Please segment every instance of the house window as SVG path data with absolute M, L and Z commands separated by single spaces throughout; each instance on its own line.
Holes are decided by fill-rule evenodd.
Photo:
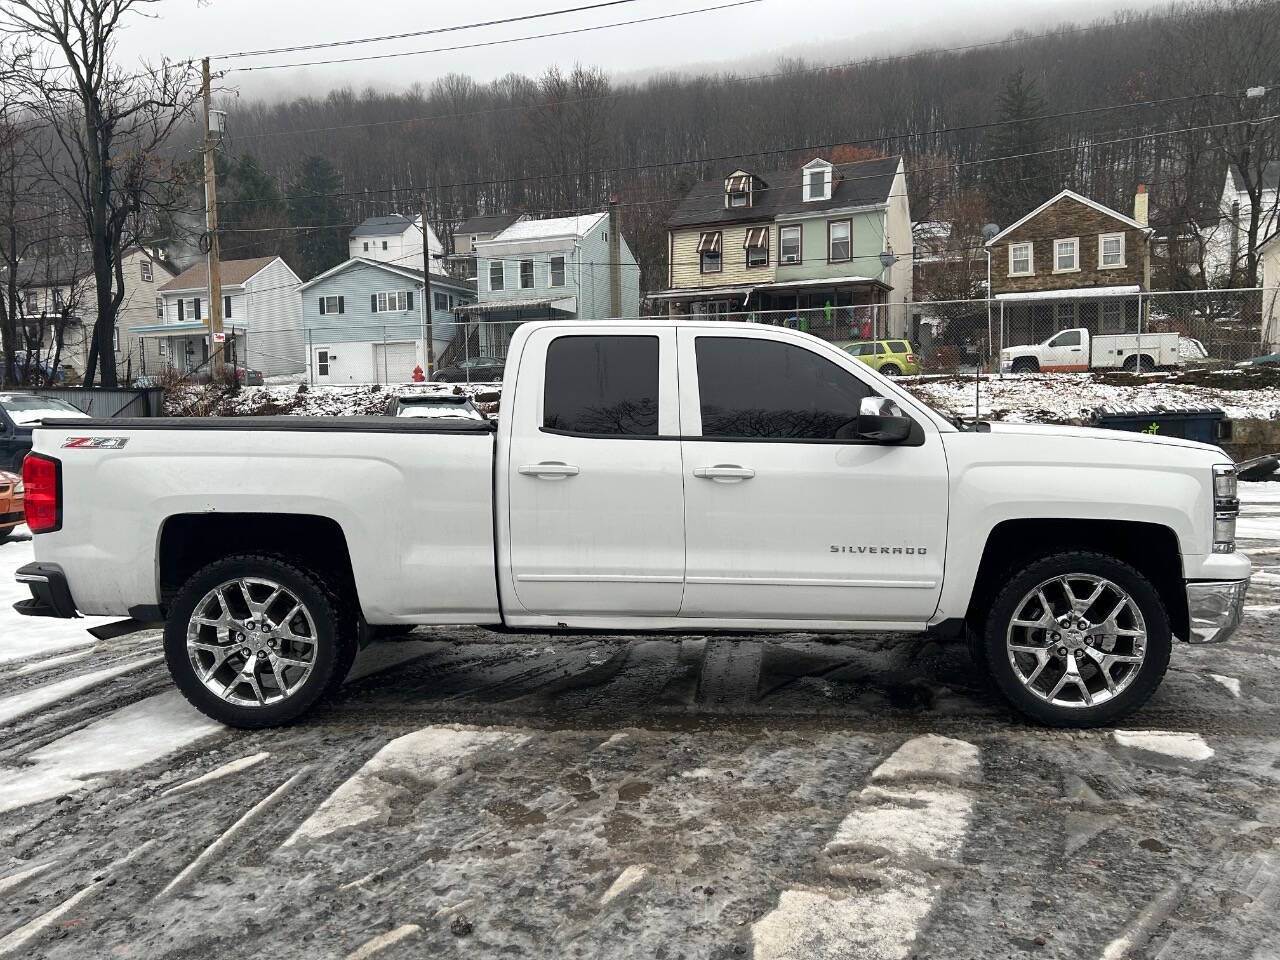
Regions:
M 373 313 L 390 312 L 400 312 L 413 309 L 413 295 L 411 291 L 393 291 L 374 294 L 371 294 L 371 309 Z
M 1106 299 L 1101 302 L 1100 309 L 1100 322 L 1099 329 L 1102 334 L 1118 334 L 1124 332 L 1125 324 L 1125 306 L 1123 300 L 1117 299 Z
M 491 262 L 489 266 L 489 289 L 492 291 L 500 291 L 504 289 L 504 264 L 501 260 Z
M 450 309 L 449 297 L 447 294 L 440 292 L 433 292 L 434 309 L 442 311 Z
M 223 315 L 224 319 L 228 319 L 232 317 L 232 298 L 228 295 L 224 295 L 223 300 Z
M 802 263 L 801 227 L 797 225 L 779 228 L 780 264 L 797 264 Z
M 1099 268 L 1112 268 L 1125 266 L 1125 233 L 1101 234 L 1099 240 Z
M 851 221 L 847 220 L 829 222 L 828 226 L 829 246 L 829 262 L 842 262 L 851 260 Z
M 140 261 L 140 274 L 142 282 L 153 282 L 152 264 L 146 259 Z
M 163 321 L 165 317 L 164 303 L 163 298 L 157 297 L 155 301 L 156 313 L 156 318 Z
M 167 345 L 165 340 L 161 339 L 157 341 L 158 356 L 164 359 L 167 355 Z
M 61 289 L 55 288 L 53 292 L 53 306 L 55 310 L 61 310 L 64 305 L 64 294 Z
M 1054 303 L 1054 314 L 1055 330 L 1063 330 L 1077 327 L 1076 316 L 1076 303 L 1068 301 Z
M 1026 276 L 1033 275 L 1033 247 L 1031 243 L 1015 243 L 1009 245 L 1009 276 Z
M 700 272 L 704 274 L 721 272 L 722 266 L 721 250 L 722 238 L 722 232 L 708 232 L 701 234 L 698 246 L 700 261 Z
M 1079 270 L 1078 253 L 1078 237 L 1055 240 L 1054 272 L 1072 272 Z
M 730 193 L 729 198 L 729 205 L 732 207 L 744 207 L 748 205 L 748 194 L 744 191 L 735 191 Z
M 381 243 L 381 249 L 385 252 L 388 248 L 388 243 L 385 239 Z
M 363 252 L 368 252 L 369 250 L 369 243 L 366 241 L 367 242 L 363 242 Z
M 479 239 L 479 235 L 471 235 L 470 240 L 472 248 L 477 243 Z
M 320 315 L 337 314 L 341 314 L 345 313 L 345 298 L 342 296 L 327 296 L 318 298 L 319 311 Z
M 519 270 L 519 284 L 521 289 L 528 289 L 533 287 L 534 283 L 534 267 L 532 259 L 525 259 L 520 261 Z
M 27 291 L 25 295 L 25 312 L 30 315 L 37 313 L 39 309 L 38 293 L 34 291 Z
M 550 258 L 549 267 L 549 286 L 554 287 L 561 287 L 565 286 L 565 258 L 562 256 L 554 256 Z
M 118 328 L 113 328 L 113 347 L 115 352 L 120 352 L 120 332 Z

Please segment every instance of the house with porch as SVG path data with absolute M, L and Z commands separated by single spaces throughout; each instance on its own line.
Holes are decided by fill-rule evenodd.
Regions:
M 1138 331 L 1140 294 L 1150 289 L 1150 229 L 1147 224 L 1147 194 L 1144 185 L 1137 186 L 1132 217 L 1069 190 L 1063 190 L 985 242 L 994 308 L 991 335 L 999 347 L 1041 342 L 1059 330 L 1083 327 L 1098 335 Z
M 428 341 L 433 346 L 436 369 L 449 362 L 447 354 L 459 331 L 453 312 L 475 301 L 475 283 L 432 272 L 430 306 L 425 303 L 423 271 L 402 265 L 354 257 L 301 285 L 301 313 L 309 375 L 314 383 L 410 383 L 415 367 L 428 371 Z
M 477 280 L 475 246 L 481 242 L 491 239 L 516 222 L 529 219 L 528 214 L 491 214 L 473 216 L 462 221 L 455 227 L 452 237 L 452 251 L 446 258 L 446 265 L 449 272 L 460 279 Z
M 798 169 L 763 172 L 741 168 L 694 186 L 668 221 L 668 288 L 649 296 L 663 313 L 676 316 L 747 317 L 792 325 L 834 339 L 907 334 L 907 304 L 912 300 L 913 242 L 904 166 L 900 155 L 839 164 L 817 157 Z
M 280 256 L 220 261 L 223 324 L 228 362 L 272 376 L 298 374 L 306 368 L 298 291 L 301 281 Z M 155 322 L 133 327 L 133 331 L 144 343 L 145 371 L 152 374 L 164 368 L 187 372 L 205 369 L 212 353 L 209 326 L 208 281 L 206 265 L 203 259 L 159 287 Z
M 459 308 L 459 316 L 467 321 L 465 353 L 471 356 L 505 356 L 506 346 L 516 326 L 531 319 L 605 319 L 616 316 L 629 317 L 639 316 L 639 265 L 622 235 L 612 232 L 612 219 L 608 211 L 581 216 L 518 221 L 488 240 L 478 241 L 474 247 L 477 265 L 477 303 Z

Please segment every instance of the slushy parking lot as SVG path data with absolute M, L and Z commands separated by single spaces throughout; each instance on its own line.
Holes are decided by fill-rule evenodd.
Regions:
M 1240 957 L 1267 960 L 1280 951 L 1280 767 L 1276 626 L 1280 621 L 1280 485 L 1242 485 L 1241 542 L 1256 564 L 1245 625 L 1227 646 L 1176 647 L 1166 683 L 1125 728 L 1069 733 L 1028 726 L 1001 702 L 958 645 L 884 634 L 841 642 L 820 635 L 568 637 L 425 628 L 363 651 L 343 691 L 297 727 L 249 733 L 222 728 L 193 711 L 170 685 L 154 631 L 94 642 L 83 621 L 23 620 L 8 609 L 19 593 L 10 576 L 33 552 L 26 537 L 0 546 L 0 957 L 759 957 Z

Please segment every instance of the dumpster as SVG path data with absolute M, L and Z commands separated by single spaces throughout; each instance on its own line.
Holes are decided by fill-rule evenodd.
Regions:
M 1188 407 L 1184 408 L 1132 409 L 1096 408 L 1091 415 L 1091 424 L 1097 427 L 1181 438 L 1215 445 L 1228 438 L 1230 422 L 1224 422 L 1224 411 L 1216 407 Z

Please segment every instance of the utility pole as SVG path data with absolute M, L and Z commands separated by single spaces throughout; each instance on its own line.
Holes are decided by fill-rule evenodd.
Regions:
M 203 109 L 204 125 L 204 179 L 206 208 L 207 260 L 207 293 L 209 301 L 209 330 L 212 373 L 216 379 L 224 374 L 225 348 L 220 271 L 220 252 L 217 229 L 215 146 L 214 132 L 211 127 L 211 82 L 209 57 L 202 60 Z
M 420 214 L 422 225 L 424 279 L 423 290 L 424 308 L 426 320 L 426 339 L 427 381 L 431 380 L 434 373 L 434 348 L 432 318 L 431 255 L 429 243 L 428 204 L 425 192 L 421 198 Z

